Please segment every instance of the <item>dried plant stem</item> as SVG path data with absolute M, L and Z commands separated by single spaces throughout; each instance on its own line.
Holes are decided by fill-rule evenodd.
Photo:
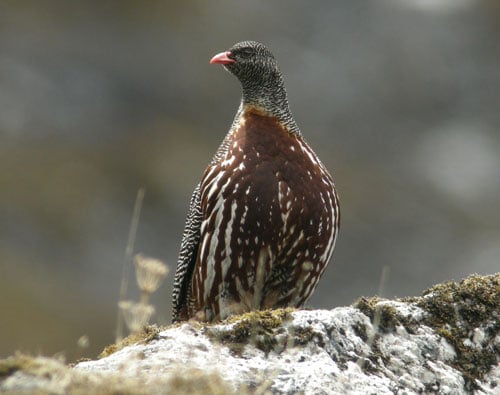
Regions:
M 148 305 L 149 303 L 149 301 L 150 293 L 142 291 L 141 294 L 141 296 L 140 303 L 144 305 Z
M 128 286 L 128 280 L 130 268 L 131 267 L 133 251 L 138 227 L 140 215 L 145 194 L 145 190 L 142 186 L 138 191 L 137 194 L 130 226 L 128 238 L 124 256 L 122 272 L 122 279 L 120 287 L 119 300 L 121 301 L 125 300 Z M 118 309 L 116 335 L 116 342 L 120 341 L 123 337 L 123 320 L 121 311 Z
M 380 277 L 378 292 L 378 296 L 382 297 L 385 293 L 389 276 L 391 267 L 388 265 L 384 265 L 382 269 L 381 278 Z
M 378 306 L 376 306 L 373 319 L 373 331 L 368 337 L 366 343 L 371 350 L 376 336 L 378 332 L 379 327 L 381 318 L 381 308 Z M 378 295 L 381 298 L 385 292 L 387 283 L 389 277 L 390 269 L 390 265 L 384 265 L 382 269 L 381 277 L 379 282 Z M 359 358 L 357 363 L 360 368 L 363 368 L 366 361 L 366 358 Z

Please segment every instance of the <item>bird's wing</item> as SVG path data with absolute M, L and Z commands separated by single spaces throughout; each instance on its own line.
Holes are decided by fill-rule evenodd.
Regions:
M 202 219 L 200 196 L 200 184 L 198 184 L 193 193 L 190 202 L 189 212 L 186 221 L 177 264 L 173 290 L 173 323 L 182 320 L 187 319 L 187 311 L 189 299 L 189 290 L 196 261 L 200 238 L 200 230 Z

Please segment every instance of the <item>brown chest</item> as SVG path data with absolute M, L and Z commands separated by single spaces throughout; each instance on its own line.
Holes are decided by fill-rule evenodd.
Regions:
M 270 241 L 281 239 L 288 233 L 303 232 L 309 234 L 317 233 L 323 226 L 332 228 L 331 214 L 334 189 L 331 177 L 309 146 L 298 135 L 289 133 L 275 118 L 256 113 L 248 112 L 239 126 L 232 132 L 225 154 L 220 161 L 207 169 L 202 181 L 202 210 L 206 219 L 213 213 L 221 211 L 226 212 L 221 218 L 239 218 L 241 225 L 238 230 L 245 237 L 255 236 Z M 219 225 L 214 217 L 213 227 Z
M 295 287 L 289 282 L 314 272 L 317 280 L 324 269 L 332 253 L 338 220 L 337 211 L 337 200 L 332 179 L 315 154 L 299 135 L 289 133 L 275 118 L 249 112 L 225 140 L 223 154 L 207 168 L 201 183 L 201 206 L 202 216 L 200 245 L 193 282 L 193 290 L 197 290 L 192 297 L 194 310 L 202 309 L 210 300 L 219 300 L 221 304 L 215 304 L 208 308 L 216 317 L 230 305 L 245 306 L 245 309 L 262 308 L 283 305 L 302 305 L 315 287 L 316 281 L 310 282 L 308 288 L 302 292 L 302 286 Z

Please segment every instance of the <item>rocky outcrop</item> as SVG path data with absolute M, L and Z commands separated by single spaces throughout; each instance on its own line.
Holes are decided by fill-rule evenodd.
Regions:
M 397 393 L 484 394 L 500 393 L 500 274 L 488 276 L 472 276 L 458 283 L 451 282 L 435 286 L 419 297 L 396 300 L 364 297 L 350 307 L 341 307 L 330 310 L 279 310 L 249 313 L 218 324 L 208 325 L 190 322 L 165 328 L 149 327 L 143 338 L 135 338 L 126 345 L 113 345 L 100 360 L 81 362 L 71 368 L 51 359 L 16 356 L 0 362 L 0 391 L 29 393 L 35 389 L 44 393 L 208 393 L 347 394 L 393 394 Z

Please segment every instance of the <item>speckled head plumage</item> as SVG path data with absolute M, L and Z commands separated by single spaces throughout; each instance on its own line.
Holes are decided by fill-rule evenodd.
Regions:
M 242 86 L 242 105 L 254 105 L 271 114 L 278 117 L 280 120 L 290 131 L 299 133 L 299 129 L 295 123 L 289 108 L 287 96 L 282 75 L 280 71 L 279 66 L 273 54 L 266 46 L 261 43 L 253 41 L 242 41 L 234 45 L 226 51 L 219 53 L 212 58 L 209 63 L 222 64 L 226 70 L 238 78 Z
M 228 50 L 217 55 L 212 58 L 211 63 L 219 63 L 223 64 L 225 68 L 239 79 L 243 86 L 254 85 L 259 83 L 276 84 L 281 82 L 281 74 L 277 63 L 273 55 L 263 44 L 253 41 L 243 41 L 234 45 Z

